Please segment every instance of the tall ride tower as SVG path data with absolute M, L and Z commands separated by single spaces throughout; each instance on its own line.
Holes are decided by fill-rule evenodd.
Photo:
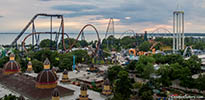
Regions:
M 173 14 L 173 52 L 180 50 L 183 50 L 184 48 L 184 11 L 174 11 Z

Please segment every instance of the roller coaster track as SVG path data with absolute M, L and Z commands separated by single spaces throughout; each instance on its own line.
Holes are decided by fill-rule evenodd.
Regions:
M 153 34 L 160 30 L 163 30 L 168 33 L 172 33 L 167 29 L 162 27 L 160 27 L 151 32 L 151 34 Z
M 62 33 L 55 32 L 49 33 L 51 32 L 34 32 L 29 34 L 23 39 L 22 43 L 22 47 L 27 54 L 28 52 L 28 51 L 26 47 L 25 46 L 25 41 L 31 36 L 37 34 L 60 34 Z M 67 36 L 67 38 L 69 38 L 68 34 L 66 33 L 63 34 Z M 62 35 L 62 37 L 63 37 L 63 36 Z
M 88 27 L 92 27 L 95 31 L 97 35 L 98 41 L 95 52 L 94 53 L 95 55 L 97 51 L 98 51 L 100 43 L 101 42 L 99 34 L 96 28 L 94 28 L 96 27 L 90 24 L 88 24 L 86 25 L 82 28 L 75 41 L 74 42 L 66 52 L 67 52 L 71 51 L 73 47 L 77 42 L 79 38 L 83 33 L 84 35 L 84 30 Z
M 55 17 L 61 19 L 61 21 L 59 29 L 59 33 L 63 34 L 62 35 L 62 44 L 65 51 L 66 49 L 64 41 L 64 20 L 63 15 L 53 14 L 46 14 L 42 13 L 40 14 L 36 14 L 24 28 L 20 33 L 14 40 L 11 44 L 12 48 L 13 47 L 16 45 L 17 48 L 17 42 L 23 34 L 27 31 L 30 26 L 32 26 L 32 33 L 33 33 L 32 35 L 34 35 L 35 35 L 36 39 L 37 39 L 37 41 L 39 40 L 39 36 L 36 36 L 35 31 L 36 33 L 35 25 L 34 23 L 37 18 L 38 17 L 40 16 L 49 17 L 51 18 L 50 23 L 50 30 L 51 40 L 52 38 L 52 18 Z M 34 36 L 33 36 L 32 37 L 32 43 L 34 46 Z M 56 38 L 60 37 L 59 36 L 59 34 L 56 34 Z M 47 34 L 49 34 L 48 32 Z
M 135 34 L 134 30 L 128 30 L 124 32 L 120 35 L 119 39 L 123 38 L 121 37 L 124 36 L 126 34 L 134 34 L 132 35 L 136 36 L 136 32 Z
M 109 33 L 110 34 L 114 36 L 115 32 L 114 27 L 114 19 L 112 18 L 110 18 L 106 31 L 105 38 L 103 39 L 107 39 L 108 37 Z M 107 48 L 109 48 L 109 41 L 107 40 Z M 113 41 L 112 40 L 112 42 L 113 42 Z
M 115 33 L 114 26 L 114 19 L 112 18 L 110 18 L 106 31 L 105 38 L 106 39 L 111 29 L 111 34 L 115 35 L 113 34 Z

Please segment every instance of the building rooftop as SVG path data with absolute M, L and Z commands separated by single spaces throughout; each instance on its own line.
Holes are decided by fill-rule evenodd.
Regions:
M 73 95 L 63 96 L 63 97 L 61 96 L 60 100 L 75 100 L 79 97 L 80 93 L 80 87 L 72 84 L 65 84 L 58 82 L 58 85 L 61 87 L 68 89 L 75 90 Z M 92 73 L 88 74 L 88 72 L 84 71 L 77 72 L 69 71 L 68 73 L 69 79 L 74 79 L 78 78 L 85 77 L 84 75 L 92 77 L 96 75 L 96 73 Z M 87 89 L 89 90 L 87 91 L 89 96 L 89 98 L 91 98 L 93 100 L 104 100 L 107 98 L 103 96 L 101 96 L 101 94 L 92 90 Z M 38 74 L 34 73 L 25 73 L 25 75 L 33 77 L 37 77 Z M 6 87 L 4 88 L 1 87 L 1 83 L 0 85 L 0 92 L 1 94 L 1 90 L 6 92 L 9 91 L 10 91 L 10 89 Z M 60 81 L 62 77 L 62 73 L 57 73 L 57 75 L 59 79 L 58 81 Z M 5 95 L 6 94 L 13 93 L 11 94 L 16 94 L 15 92 L 9 92 L 7 93 L 6 93 L 2 95 L 0 95 L 0 97 Z M 48 97 L 51 97 L 51 93 L 50 93 Z M 17 96 L 21 95 L 19 94 L 17 94 Z M 60 93 L 61 95 L 61 90 Z
M 35 87 L 35 82 L 36 84 L 35 78 L 27 75 L 21 74 L 15 74 L 7 76 L 4 76 L 2 72 L 2 70 L 0 70 L 0 81 L 1 79 L 0 84 L 2 84 L 3 85 L 10 90 L 14 91 L 28 98 L 30 99 L 28 100 L 50 100 L 53 89 L 40 89 Z M 58 85 L 56 88 L 60 91 L 60 95 L 61 97 L 73 95 L 74 91 L 70 89 L 66 88 L 63 87 Z

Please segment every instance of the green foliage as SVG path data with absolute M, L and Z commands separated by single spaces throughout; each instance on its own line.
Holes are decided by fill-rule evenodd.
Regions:
M 10 57 L 5 56 L 2 58 L 0 58 L 0 68 L 3 68 L 4 67 L 4 63 L 5 64 L 8 62 L 9 58 Z
M 201 91 L 205 90 L 205 83 L 204 85 L 205 81 L 205 75 L 198 75 L 200 76 L 196 79 L 192 79 L 191 77 L 184 78 L 184 79 L 180 81 L 180 85 L 185 86 L 183 87 L 194 88 L 201 90 Z
M 135 48 L 140 45 L 143 41 L 142 37 L 136 36 L 124 36 L 123 38 L 119 39 L 116 38 L 111 35 L 111 37 L 110 35 L 107 39 L 103 39 L 102 43 L 102 47 L 104 50 L 109 49 L 107 50 L 113 49 L 117 51 L 120 51 L 121 49 L 122 48 L 127 49 L 131 48 Z M 107 41 L 109 45 L 108 44 L 108 49 L 107 46 Z
M 109 68 L 108 71 L 108 79 L 109 79 L 111 83 L 113 83 L 115 79 L 116 80 L 118 77 L 118 73 L 122 70 L 123 70 L 121 66 L 113 66 Z
M 150 63 L 151 64 L 155 63 L 155 59 L 153 57 L 149 56 L 146 56 L 142 55 L 144 56 L 140 56 L 138 63 L 142 63 L 142 64 L 146 65 Z
M 83 40 L 79 41 L 80 46 L 83 47 L 87 47 L 88 46 L 88 42 L 86 40 Z
M 65 70 L 63 69 L 72 70 L 73 60 L 73 56 L 68 54 L 62 54 L 60 57 L 60 65 L 58 66 L 60 70 Z
M 144 85 L 142 83 L 138 82 L 137 82 L 133 84 L 133 88 L 138 89 L 136 88 L 140 88 Z
M 133 48 L 137 48 L 135 47 L 139 44 L 143 41 L 142 38 L 137 37 L 137 40 L 136 37 L 124 36 L 126 37 L 123 37 L 120 41 L 121 46 L 126 49 Z
M 151 44 L 147 41 L 145 41 L 139 45 L 139 50 L 141 51 L 145 51 L 146 52 L 150 50 L 151 46 Z
M 37 52 L 29 52 L 28 57 L 30 57 L 32 59 L 37 59 L 39 61 L 45 62 L 43 61 L 47 58 L 50 60 L 51 64 L 51 66 L 58 66 L 59 65 L 59 61 L 55 59 L 58 58 L 59 58 L 59 53 L 57 51 L 53 51 L 47 48 L 43 49 L 42 49 Z
M 0 100 L 18 100 L 18 97 L 14 96 L 16 95 L 8 94 L 10 95 L 6 95 L 2 98 L 0 98 Z
M 190 59 L 184 61 L 183 66 L 185 66 L 189 68 L 191 70 L 192 74 L 196 74 L 200 72 L 201 70 L 201 58 L 200 60 L 197 56 L 193 55 L 195 56 L 191 56 Z
M 120 71 L 118 74 L 118 78 L 115 82 L 114 85 L 114 89 L 115 95 L 114 93 L 114 98 L 119 98 L 119 96 L 124 100 L 129 100 L 129 98 L 132 92 L 131 91 L 132 85 L 129 78 L 128 77 L 128 72 L 124 71 Z
M 89 61 L 92 59 L 90 58 L 87 51 L 85 50 L 76 50 L 70 53 L 69 54 L 69 55 L 74 56 L 76 57 L 76 61 L 77 63 L 81 63 L 85 61 L 82 61 L 82 58 L 84 58 Z
M 151 86 L 150 88 L 148 84 L 145 84 L 142 86 L 143 87 L 139 89 L 139 93 L 138 94 L 142 100 L 153 100 L 152 94 L 153 95 L 152 89 Z
M 163 44 L 163 46 L 172 46 L 173 41 L 172 43 L 173 39 L 171 38 L 165 38 L 159 37 L 154 40 Z
M 51 48 L 49 47 L 54 48 L 56 47 L 56 42 L 49 39 L 45 39 L 41 41 L 40 44 L 40 48 Z
M 137 62 L 138 61 L 131 61 L 127 66 L 128 69 L 131 70 L 135 70 Z
M 35 73 L 38 73 L 43 70 L 43 63 L 42 62 L 35 59 L 33 60 L 32 61 L 32 66 Z
M 168 60 L 166 56 L 161 54 L 154 54 L 153 57 L 154 58 L 156 63 L 159 64 L 166 64 Z
M 75 39 L 73 38 L 66 38 L 65 40 L 64 38 L 65 46 L 66 48 L 70 48 L 70 47 L 75 41 Z M 72 47 L 80 47 L 80 42 L 78 40 L 75 45 Z M 59 44 L 59 48 L 62 49 L 63 48 L 62 44 L 62 40 Z M 83 40 L 81 43 L 84 44 Z M 87 44 L 88 43 L 85 43 L 85 47 Z
M 171 55 L 166 55 L 166 63 L 171 64 L 177 63 L 182 64 L 184 60 L 182 56 L 181 55 L 173 54 Z
M 136 70 L 138 75 L 144 78 L 148 78 L 147 79 L 150 77 L 150 73 L 151 75 L 154 71 L 153 63 L 155 62 L 154 58 L 149 56 L 140 56 L 140 57 L 136 65 Z
M 205 90 L 205 83 L 204 85 L 205 81 L 205 75 L 200 75 L 198 79 L 197 78 L 197 82 L 196 86 L 197 86 L 199 90 Z
M 191 76 L 191 73 L 189 68 L 188 67 L 184 67 L 180 65 L 177 63 L 169 65 L 164 65 L 160 66 L 160 68 L 157 72 L 160 76 L 161 74 L 160 82 L 161 82 L 163 86 L 167 86 L 171 85 L 171 81 L 176 79 L 180 79 L 182 80 L 186 78 Z

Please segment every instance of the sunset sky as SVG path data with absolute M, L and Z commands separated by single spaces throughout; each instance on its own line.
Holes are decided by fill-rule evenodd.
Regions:
M 205 32 L 205 0 L 0 0 L 0 32 L 20 32 L 35 14 L 39 13 L 58 14 L 63 14 L 65 19 L 65 32 L 71 33 L 79 32 L 82 27 L 87 24 L 93 24 L 101 33 L 105 33 L 107 25 L 109 21 L 109 18 L 113 17 L 115 20 L 115 28 L 116 32 L 123 32 L 127 30 L 133 30 L 137 32 L 142 32 L 146 30 L 150 32 L 157 28 L 162 27 L 172 31 L 172 17 L 173 11 L 179 9 L 185 11 L 185 32 Z M 49 19 L 41 18 L 36 21 L 37 31 L 44 31 L 48 30 L 49 23 Z M 59 20 L 54 20 L 54 27 L 58 27 L 59 23 Z

